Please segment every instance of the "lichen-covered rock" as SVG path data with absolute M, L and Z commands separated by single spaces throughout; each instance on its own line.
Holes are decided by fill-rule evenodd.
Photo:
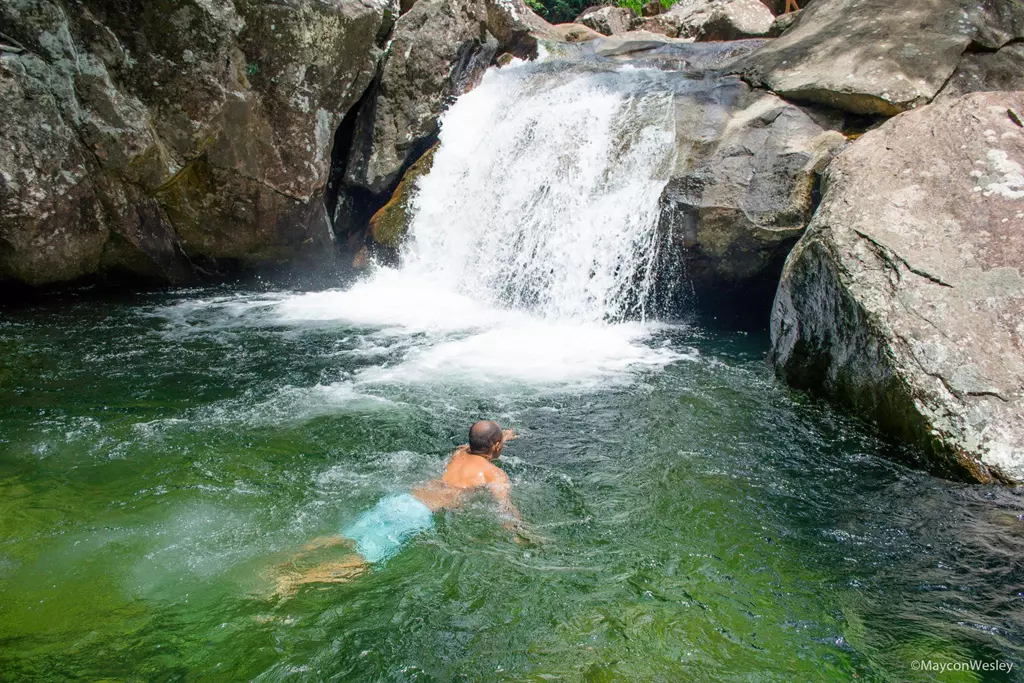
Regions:
M 783 34 L 795 24 L 802 11 L 801 10 L 791 12 L 782 14 L 776 16 L 768 33 L 768 37 L 777 37 Z
M 815 179 L 846 138 L 834 129 L 839 121 L 816 120 L 800 109 L 775 96 L 755 90 L 736 79 L 723 78 L 707 88 L 676 97 L 676 130 L 677 162 L 661 198 L 661 228 L 672 237 L 684 264 L 685 280 L 695 290 L 700 305 L 736 300 L 744 292 L 776 277 L 788 252 L 809 222 L 813 211 Z
M 751 55 L 738 66 L 749 82 L 769 89 L 789 99 L 820 103 L 859 114 L 893 115 L 931 101 L 955 70 L 965 50 L 972 42 L 993 50 L 1024 34 L 1024 4 L 1016 0 L 928 0 L 816 0 L 803 10 L 798 21 L 782 36 Z
M 1024 481 L 1024 196 L 1024 128 L 1017 112 L 1024 110 L 1024 94 L 989 91 L 946 100 L 897 116 L 859 139 L 828 166 L 824 196 L 811 225 L 787 260 L 773 309 L 771 359 L 779 375 L 793 385 L 820 393 L 878 423 L 885 432 L 920 446 L 937 472 L 987 481 Z
M 0 47 L 0 115 L 8 124 L 0 128 L 0 277 L 39 285 L 117 270 L 167 281 L 183 281 L 222 262 L 256 265 L 288 258 L 331 240 L 320 196 L 329 168 L 332 136 L 343 116 L 371 82 L 380 52 L 378 44 L 398 6 L 367 0 L 260 2 L 252 0 L 179 0 L 130 6 L 113 0 L 11 0 L 0 5 L 4 47 Z
M 623 7 L 611 6 L 598 6 L 587 9 L 575 19 L 574 23 L 584 25 L 606 36 L 618 34 L 633 30 L 639 24 L 639 20 L 632 10 Z

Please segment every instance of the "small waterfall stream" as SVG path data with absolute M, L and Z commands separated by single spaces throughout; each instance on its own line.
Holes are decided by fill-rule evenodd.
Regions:
M 348 289 L 299 295 L 275 302 L 276 315 L 288 323 L 331 319 L 385 330 L 405 350 L 401 363 L 367 369 L 355 381 L 478 382 L 508 380 L 532 385 L 601 385 L 630 378 L 638 367 L 662 367 L 682 355 L 652 340 L 657 333 L 662 252 L 670 237 L 659 229 L 659 200 L 675 160 L 675 91 L 693 85 L 676 72 L 577 58 L 514 64 L 487 72 L 481 84 L 454 103 L 441 120 L 440 141 L 430 172 L 420 179 L 413 198 L 411 223 L 397 267 L 375 266 L 374 271 Z
M 549 319 L 597 322 L 648 318 L 659 250 L 658 202 L 675 158 L 673 97 L 663 82 L 667 75 L 654 69 L 580 67 L 572 71 L 548 69 L 542 62 L 489 70 L 480 87 L 460 98 L 442 118 L 439 149 L 431 171 L 421 180 L 413 204 L 414 214 L 401 268 L 418 279 L 428 279 L 490 305 L 527 310 Z

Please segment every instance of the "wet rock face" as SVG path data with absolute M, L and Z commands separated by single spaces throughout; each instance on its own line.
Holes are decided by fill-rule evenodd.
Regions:
M 987 92 L 946 99 L 894 118 L 857 140 L 826 170 L 826 191 L 809 229 L 787 260 L 773 309 L 771 360 L 780 376 L 792 384 L 823 394 L 877 422 L 885 432 L 924 447 L 938 472 L 984 481 L 1024 481 L 1024 241 L 1024 129 L 1020 115 L 1024 102 L 1020 93 Z
M 821 103 L 859 114 L 891 116 L 931 101 L 953 73 L 966 49 L 972 44 L 994 50 L 1024 35 L 1024 4 L 1013 0 L 916 0 L 895 3 L 888 0 L 816 0 L 805 8 L 786 33 L 745 60 L 740 69 L 748 81 L 793 100 Z
M 520 0 L 419 0 L 395 25 L 378 76 L 365 100 L 360 104 L 347 153 L 332 170 L 332 185 L 336 185 L 338 197 L 332 217 L 335 233 L 356 245 L 362 242 L 370 215 L 387 202 L 405 171 L 436 140 L 439 116 L 458 96 L 475 86 L 499 50 L 521 57 L 536 53 L 538 40 L 588 40 L 587 36 L 564 34 L 537 16 Z
M 662 197 L 661 226 L 677 247 L 675 259 L 683 261 L 686 281 L 695 291 L 698 306 L 708 307 L 719 301 L 735 304 L 750 289 L 771 291 L 787 253 L 807 226 L 814 208 L 816 178 L 846 138 L 834 129 L 840 123 L 821 116 L 816 120 L 804 111 L 770 94 L 754 91 L 737 79 L 721 79 L 711 91 L 677 98 L 676 128 L 677 164 Z
M 394 186 L 409 161 L 420 154 L 428 140 L 437 133 L 437 118 L 453 99 L 479 78 L 490 63 L 498 48 L 497 40 L 487 31 L 487 6 L 483 1 L 419 0 L 396 24 L 388 52 L 384 60 L 374 96 L 360 111 L 355 136 L 346 166 L 344 181 L 348 187 L 359 187 L 376 194 L 385 192 Z
M 0 117 L 11 123 L 0 128 L 0 278 L 39 285 L 113 270 L 177 283 L 225 262 L 256 265 L 288 259 L 331 241 L 320 198 L 328 171 L 331 138 L 342 117 L 371 82 L 380 53 L 379 44 L 398 9 L 384 2 L 344 0 L 328 4 L 305 0 L 288 3 L 181 0 L 136 6 L 108 0 L 11 0 L 0 7 L 5 38 L 0 49 Z
M 439 144 L 435 144 L 406 171 L 389 201 L 370 218 L 370 237 L 376 245 L 390 249 L 398 249 L 406 236 L 411 219 L 411 202 L 417 190 L 416 185 L 419 179 L 430 171 Z

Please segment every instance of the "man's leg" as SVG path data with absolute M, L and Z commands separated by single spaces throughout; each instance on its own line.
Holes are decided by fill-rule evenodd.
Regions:
M 341 583 L 349 581 L 365 572 L 369 566 L 365 559 L 358 555 L 353 555 L 342 560 L 330 561 L 319 564 L 303 572 L 293 571 L 282 574 L 278 579 L 274 593 L 284 596 L 289 596 L 295 593 L 299 586 L 314 583 Z

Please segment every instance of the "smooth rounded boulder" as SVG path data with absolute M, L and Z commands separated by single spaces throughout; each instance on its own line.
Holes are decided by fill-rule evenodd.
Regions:
M 633 29 L 639 22 L 638 17 L 629 8 L 610 6 L 588 8 L 576 18 L 574 23 L 586 26 L 603 35 L 609 36 L 624 33 Z
M 891 116 L 930 102 L 945 85 L 968 49 L 992 51 L 1024 36 L 1024 3 L 1014 0 L 903 0 L 816 0 L 805 8 L 781 37 L 748 56 L 737 68 L 750 83 L 770 90 L 790 100 L 819 103 L 858 114 Z
M 864 136 L 835 159 L 825 173 L 825 194 L 812 222 L 786 262 L 772 313 L 770 359 L 779 375 L 791 384 L 825 396 L 875 422 L 887 434 L 920 447 L 929 467 L 937 473 L 985 482 L 1024 482 L 1024 210 L 1024 92 L 983 92 L 944 100 L 895 117 Z

